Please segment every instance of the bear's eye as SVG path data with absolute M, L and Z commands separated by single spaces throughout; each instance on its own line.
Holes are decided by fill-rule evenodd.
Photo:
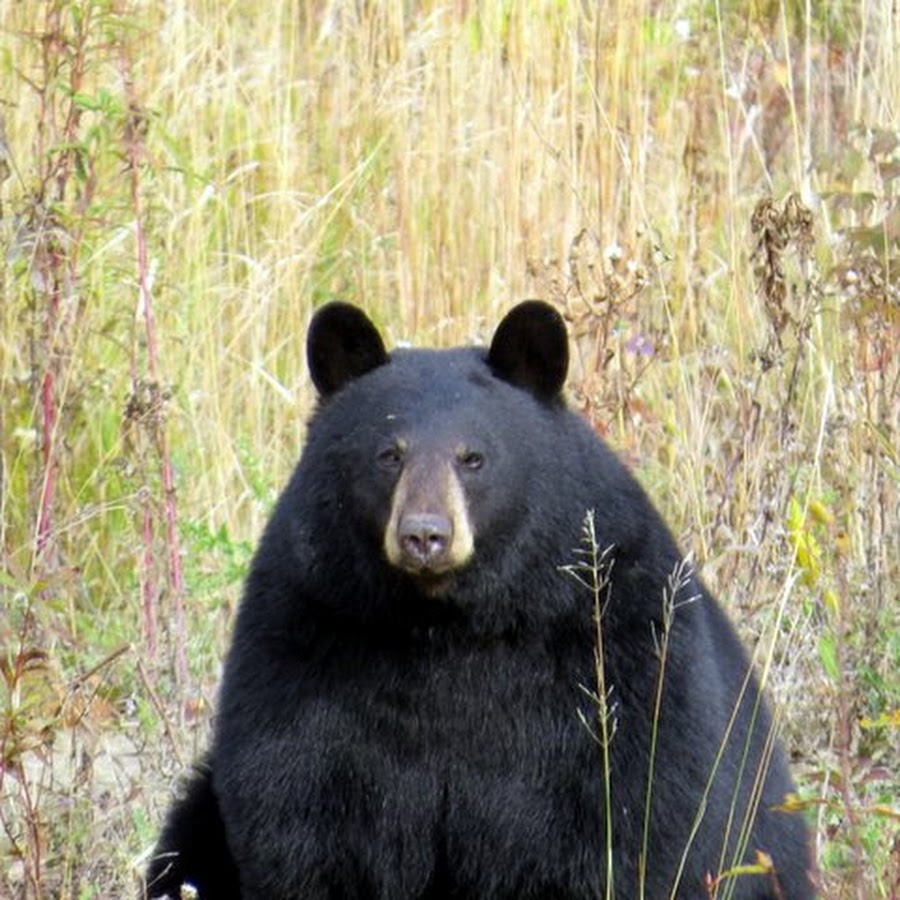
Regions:
M 484 463 L 484 457 L 482 453 L 472 450 L 465 450 L 459 453 L 458 458 L 459 463 L 462 467 L 472 471 L 480 469 Z
M 377 461 L 380 467 L 389 470 L 397 469 L 401 467 L 403 460 L 403 452 L 401 447 L 393 446 L 378 452 Z

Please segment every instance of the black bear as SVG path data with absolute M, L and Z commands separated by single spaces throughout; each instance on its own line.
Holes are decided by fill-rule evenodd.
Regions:
M 488 349 L 387 350 L 366 314 L 349 304 L 330 303 L 315 314 L 307 338 L 308 365 L 320 399 L 299 464 L 275 509 L 253 562 L 227 660 L 211 752 L 169 817 L 146 878 L 149 897 L 178 897 L 181 883 L 193 884 L 202 900 L 363 900 L 553 900 L 587 898 L 808 898 L 814 895 L 804 821 L 782 805 L 793 784 L 747 658 L 722 611 L 689 567 L 649 500 L 615 456 L 562 399 L 568 356 L 565 324 L 552 306 L 528 300 L 503 318 Z

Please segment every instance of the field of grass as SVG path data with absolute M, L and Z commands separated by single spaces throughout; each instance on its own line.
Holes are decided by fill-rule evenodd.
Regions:
M 628 461 L 741 629 L 767 676 L 815 837 L 824 897 L 898 898 L 900 890 L 900 15 L 893 0 L 702 0 L 435 2 L 141 0 L 7 0 L 0 5 L 0 792 L 0 897 L 131 897 L 177 778 L 207 739 L 222 655 L 253 544 L 298 454 L 313 399 L 302 358 L 306 324 L 314 306 L 336 297 L 362 304 L 393 341 L 443 345 L 487 339 L 504 309 L 535 296 L 557 303 L 569 320 L 576 356 L 570 399 Z

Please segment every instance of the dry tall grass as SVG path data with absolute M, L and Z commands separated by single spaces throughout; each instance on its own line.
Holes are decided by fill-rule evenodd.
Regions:
M 394 339 L 443 344 L 481 338 L 513 300 L 542 295 L 567 310 L 579 355 L 572 397 L 630 461 L 752 643 L 778 700 L 817 841 L 826 896 L 896 897 L 900 891 L 898 776 L 900 753 L 900 439 L 900 18 L 892 0 L 842 5 L 809 0 L 608 2 L 418 3 L 34 0 L 0 5 L 0 232 L 6 264 L 0 271 L 0 505 L 0 824 L 0 891 L 4 896 L 85 898 L 128 895 L 166 804 L 173 777 L 205 739 L 218 668 L 244 567 L 274 496 L 296 459 L 312 397 L 302 364 L 304 327 L 313 306 L 335 296 L 363 304 Z

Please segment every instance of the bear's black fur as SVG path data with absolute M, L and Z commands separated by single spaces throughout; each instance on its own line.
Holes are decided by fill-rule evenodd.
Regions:
M 777 809 L 793 785 L 745 655 L 721 609 L 693 574 L 641 488 L 597 436 L 561 399 L 568 358 L 564 324 L 552 307 L 532 301 L 517 306 L 500 324 L 489 349 L 387 351 L 371 322 L 352 305 L 330 304 L 315 315 L 308 337 L 309 369 L 321 397 L 300 462 L 273 514 L 253 563 L 227 662 L 211 754 L 171 813 L 148 874 L 148 894 L 176 896 L 182 880 L 196 885 L 203 900 L 318 900 L 324 898 L 515 900 L 707 897 L 706 880 L 767 853 L 773 864 L 769 874 L 735 874 L 720 881 L 720 898 L 812 898 L 805 827 L 799 816 Z M 607 586 L 591 591 L 592 567 L 570 568 L 585 561 L 584 525 L 590 510 Z M 597 631 L 602 636 L 606 736 L 598 718 Z M 655 748 L 645 864 L 641 865 L 652 744 Z

